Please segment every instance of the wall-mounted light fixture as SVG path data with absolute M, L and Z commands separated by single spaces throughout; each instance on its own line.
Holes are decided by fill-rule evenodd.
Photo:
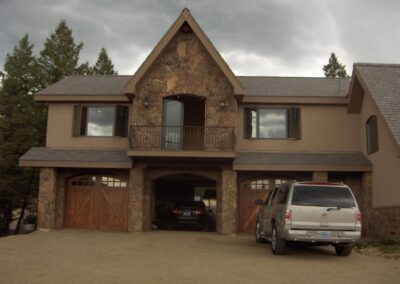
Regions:
M 219 105 L 220 109 L 224 109 L 226 107 L 226 103 L 224 99 L 223 99 L 219 101 Z
M 143 102 L 143 106 L 146 108 L 148 108 L 150 104 L 149 99 L 146 97 Z

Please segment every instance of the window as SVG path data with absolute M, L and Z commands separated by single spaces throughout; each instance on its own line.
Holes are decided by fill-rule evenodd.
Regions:
M 103 106 L 99 105 L 95 106 L 75 105 L 74 108 L 74 130 L 73 132 L 74 136 L 103 136 L 107 137 L 116 136 L 126 137 L 127 135 L 128 119 L 129 107 L 120 105 L 114 106 Z
M 310 206 L 333 207 L 348 208 L 356 206 L 354 199 L 348 188 L 344 187 L 337 187 L 315 186 L 295 186 L 293 193 L 292 201 L 292 205 Z
M 123 180 L 117 178 L 106 176 L 102 176 L 101 178 L 101 182 L 102 186 L 113 187 L 127 187 L 127 182 Z
M 378 135 L 378 126 L 377 117 L 375 116 L 370 116 L 366 123 L 366 131 L 367 153 L 370 154 L 377 152 L 379 150 Z
M 279 139 L 284 139 L 291 138 L 300 139 L 300 108 L 274 108 L 245 108 L 244 136 L 248 139 L 252 138 Z
M 279 191 L 275 198 L 273 202 L 273 204 L 285 204 L 287 200 L 289 189 L 289 185 L 287 184 L 280 186 Z
M 72 180 L 71 183 L 72 186 L 95 186 L 96 182 L 96 177 L 94 176 L 86 176 L 84 177 L 79 177 Z

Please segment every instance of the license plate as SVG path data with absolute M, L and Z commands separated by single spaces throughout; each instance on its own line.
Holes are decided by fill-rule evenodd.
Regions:
M 329 231 L 318 231 L 318 237 L 325 238 L 330 238 L 331 236 L 331 232 Z
M 189 211 L 184 211 L 183 214 L 183 216 L 191 216 L 191 212 Z

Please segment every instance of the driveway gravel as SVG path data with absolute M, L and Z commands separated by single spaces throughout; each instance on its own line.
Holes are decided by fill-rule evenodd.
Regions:
M 354 252 L 348 257 L 337 257 L 331 247 L 296 247 L 290 248 L 288 255 L 278 256 L 272 255 L 269 244 L 257 244 L 251 236 L 224 236 L 213 233 L 176 231 L 154 231 L 146 233 L 131 233 L 73 230 L 58 230 L 49 232 L 35 232 L 31 234 L 0 238 L 0 283 L 96 283 L 267 283 L 396 283 L 400 283 L 400 270 L 395 261 L 376 256 L 365 255 Z

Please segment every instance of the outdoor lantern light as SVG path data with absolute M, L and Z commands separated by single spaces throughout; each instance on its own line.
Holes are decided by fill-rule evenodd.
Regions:
M 150 104 L 150 103 L 147 97 L 146 97 L 143 102 L 143 106 L 146 108 L 148 108 Z
M 221 100 L 219 103 L 220 109 L 224 109 L 226 105 L 226 104 L 225 100 Z

